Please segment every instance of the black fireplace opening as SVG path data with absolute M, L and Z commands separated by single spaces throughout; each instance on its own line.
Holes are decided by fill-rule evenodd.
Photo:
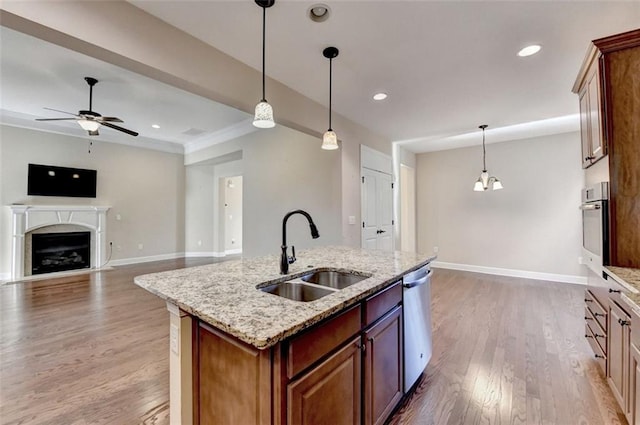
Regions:
M 67 233 L 54 233 L 32 234 L 32 275 L 63 271 L 90 268 L 90 246 L 91 232 L 69 232 Z

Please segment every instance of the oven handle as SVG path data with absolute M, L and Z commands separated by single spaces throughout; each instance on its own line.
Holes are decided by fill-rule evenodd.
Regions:
M 412 288 L 426 283 L 431 276 L 433 272 L 431 269 L 426 275 L 421 278 L 414 281 L 403 283 L 403 287 L 409 289 L 407 288 Z
M 601 209 L 601 206 L 598 204 L 583 204 L 578 207 L 582 210 L 596 210 Z

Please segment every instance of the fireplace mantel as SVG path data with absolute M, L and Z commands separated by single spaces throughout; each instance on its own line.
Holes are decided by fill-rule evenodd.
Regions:
M 12 212 L 12 249 L 11 280 L 17 280 L 24 277 L 25 245 L 25 235 L 32 231 L 46 226 L 67 224 L 83 226 L 92 230 L 91 253 L 91 269 L 99 268 L 106 261 L 106 214 L 110 207 L 106 206 L 44 205 L 9 205 Z

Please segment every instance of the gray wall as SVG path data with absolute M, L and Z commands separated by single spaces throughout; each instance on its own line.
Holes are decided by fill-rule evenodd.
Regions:
M 113 260 L 180 253 L 184 251 L 184 173 L 183 156 L 111 143 L 94 142 L 91 154 L 87 152 L 89 141 L 85 139 L 0 125 L 0 200 L 2 219 L 0 225 L 0 274 L 10 274 L 11 241 L 10 210 L 7 206 L 13 203 L 60 205 L 102 205 L 111 207 L 107 216 L 107 241 L 113 241 Z M 36 197 L 27 195 L 27 163 L 34 163 L 83 168 L 96 169 L 98 178 L 97 198 Z M 121 221 L 116 221 L 116 214 L 121 214 Z M 138 244 L 143 244 L 143 250 L 138 249 Z
M 290 210 L 303 209 L 310 213 L 318 227 L 321 237 L 316 240 L 311 240 L 307 221 L 301 216 L 291 217 L 288 226 L 288 243 L 300 248 L 341 243 L 341 151 L 324 151 L 320 148 L 321 140 L 303 133 L 281 126 L 272 129 L 254 132 L 229 142 L 217 145 L 185 156 L 185 162 L 190 168 L 242 149 L 243 201 L 243 255 L 249 257 L 268 254 L 278 254 L 281 243 L 281 225 L 284 215 Z M 187 221 L 187 229 L 192 225 Z
M 431 153 L 419 154 L 417 158 L 417 201 L 418 251 L 431 253 L 435 246 L 439 247 L 438 261 L 457 264 L 583 277 L 584 271 L 577 258 L 581 255 L 581 217 L 578 207 L 580 203 L 580 191 L 584 184 L 584 178 L 580 163 L 580 145 L 579 132 L 487 145 L 487 165 L 489 172 L 501 179 L 505 188 L 499 191 L 474 192 L 472 188 L 482 169 L 482 148 L 478 146 Z

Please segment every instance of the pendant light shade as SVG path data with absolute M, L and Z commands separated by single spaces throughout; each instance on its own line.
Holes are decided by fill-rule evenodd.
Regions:
M 332 60 L 339 55 L 339 50 L 335 47 L 328 47 L 323 50 L 323 57 L 330 59 L 329 87 L 329 126 L 328 130 L 324 133 L 321 148 L 325 150 L 334 150 L 339 148 L 337 138 L 337 134 L 333 130 L 331 125 L 332 115 Z
M 265 57 L 266 35 L 266 9 L 272 6 L 275 2 L 275 0 L 255 0 L 255 3 L 263 9 L 263 21 L 262 44 L 262 98 L 256 106 L 253 124 L 255 127 L 262 128 L 272 128 L 276 125 L 273 116 L 273 107 L 267 102 L 265 94 Z
M 485 130 L 489 125 L 482 125 L 478 128 L 482 129 L 483 139 L 482 138 L 483 154 L 483 168 L 482 172 L 480 176 L 475 183 L 473 190 L 481 192 L 488 190 L 490 186 L 492 190 L 498 190 L 503 189 L 503 186 L 499 179 L 494 176 L 490 176 L 487 171 L 486 162 L 485 132 Z

